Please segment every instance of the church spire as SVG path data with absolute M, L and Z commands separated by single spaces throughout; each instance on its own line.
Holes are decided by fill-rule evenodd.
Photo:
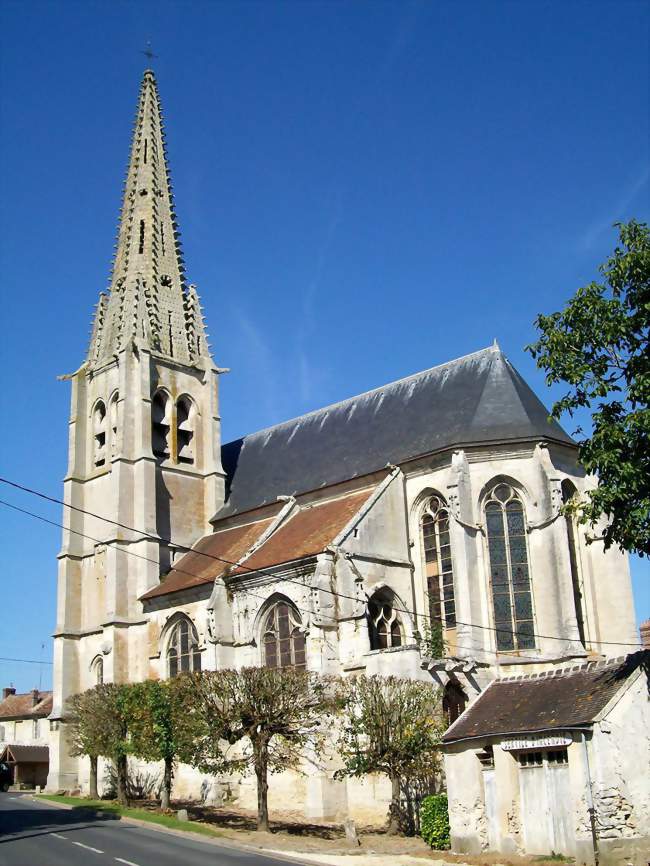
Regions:
M 209 354 L 198 297 L 194 288 L 187 287 L 167 159 L 160 101 L 154 73 L 146 69 L 141 85 L 117 237 L 116 250 L 108 295 L 102 294 L 95 313 L 88 359 L 90 366 L 100 365 L 132 342 L 155 353 L 185 363 L 191 363 Z

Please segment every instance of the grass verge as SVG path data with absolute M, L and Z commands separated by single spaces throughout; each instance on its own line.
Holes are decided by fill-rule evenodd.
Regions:
M 121 806 L 115 801 L 94 800 L 78 797 L 42 794 L 35 795 L 35 799 L 40 799 L 73 806 L 75 809 L 99 811 L 118 817 L 132 818 L 163 826 L 169 829 L 194 832 L 213 837 L 223 836 L 220 832 L 209 825 L 198 822 L 183 821 L 179 820 L 174 816 L 142 809 Z

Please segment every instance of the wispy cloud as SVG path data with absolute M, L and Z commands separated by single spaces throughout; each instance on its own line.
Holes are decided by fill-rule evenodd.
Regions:
M 297 330 L 296 345 L 298 363 L 300 398 L 303 405 L 308 405 L 311 401 L 315 379 L 322 379 L 322 371 L 316 371 L 310 361 L 307 344 L 316 324 L 316 302 L 318 291 L 321 286 L 322 276 L 334 238 L 342 217 L 342 197 L 340 189 L 335 195 L 330 216 L 325 226 L 322 239 L 317 252 L 312 276 L 302 294 L 301 317 Z
M 268 342 L 260 329 L 241 307 L 235 307 L 233 317 L 239 326 L 251 365 L 258 377 L 258 387 L 255 393 L 256 399 L 263 401 L 265 418 L 272 419 L 277 417 L 279 405 L 279 396 L 277 376 L 278 372 L 278 365 Z
M 650 179 L 650 166 L 644 165 L 634 179 L 623 192 L 618 202 L 611 208 L 606 216 L 593 221 L 579 239 L 579 246 L 581 250 L 588 251 L 594 248 L 603 233 L 611 230 L 612 225 L 617 221 L 629 218 L 628 210 Z

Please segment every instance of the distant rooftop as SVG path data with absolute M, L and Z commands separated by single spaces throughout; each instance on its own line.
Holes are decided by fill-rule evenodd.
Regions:
M 555 421 L 549 419 L 549 412 L 496 345 L 490 347 L 225 444 L 222 449 L 223 466 L 227 476 L 227 501 L 216 517 L 221 518 L 274 502 L 276 497 L 315 490 L 375 472 L 390 463 L 400 465 L 415 458 L 452 447 L 541 439 L 568 445 L 576 444 Z

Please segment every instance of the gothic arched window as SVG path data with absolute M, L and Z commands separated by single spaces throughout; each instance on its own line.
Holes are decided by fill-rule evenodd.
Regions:
M 187 617 L 183 616 L 173 625 L 168 639 L 166 655 L 167 661 L 167 673 L 170 678 L 185 672 L 201 670 L 201 654 L 198 648 L 198 639 L 193 625 Z
M 425 506 L 420 521 L 422 547 L 431 625 L 434 629 L 441 625 L 445 628 L 454 628 L 456 624 L 453 571 L 451 551 L 448 507 L 440 496 L 432 496 Z
M 449 680 L 444 689 L 443 693 L 442 706 L 443 712 L 447 720 L 448 725 L 453 724 L 456 720 L 465 710 L 467 703 L 467 696 L 459 683 L 453 680 Z
M 93 438 L 93 462 L 96 467 L 104 466 L 106 461 L 106 408 L 104 402 L 100 400 L 95 405 L 92 416 Z
M 169 447 L 169 443 L 170 421 L 169 417 L 170 411 L 170 400 L 166 393 L 158 390 L 152 400 L 152 449 L 155 456 L 162 459 L 168 458 L 170 454 Z
M 194 419 L 195 411 L 194 404 L 188 396 L 183 396 L 178 399 L 176 409 L 177 449 L 177 458 L 179 462 L 192 464 L 194 461 Z
M 580 577 L 578 545 L 578 530 L 574 514 L 567 512 L 565 516 L 569 552 L 572 587 L 577 624 L 580 642 L 586 648 L 585 622 L 583 599 Z M 564 480 L 561 486 L 563 503 L 566 505 L 577 496 L 577 488 L 568 480 Z
M 303 670 L 306 666 L 305 645 L 305 638 L 300 617 L 292 605 L 285 601 L 278 601 L 268 611 L 264 617 L 261 630 L 262 640 L 263 663 L 266 667 L 277 668 L 295 667 Z
M 377 591 L 368 601 L 368 620 L 370 644 L 372 650 L 378 650 L 402 646 L 404 641 L 404 635 L 402 623 L 395 609 L 395 595 L 389 590 L 384 589 Z
M 99 655 L 93 662 L 91 667 L 91 671 L 95 686 L 103 684 L 104 680 L 104 669 L 103 658 Z
M 498 483 L 490 492 L 485 505 L 485 512 L 491 575 L 491 585 L 497 650 L 505 651 L 535 648 L 534 622 L 526 536 L 526 522 L 523 504 L 514 488 L 506 483 Z

